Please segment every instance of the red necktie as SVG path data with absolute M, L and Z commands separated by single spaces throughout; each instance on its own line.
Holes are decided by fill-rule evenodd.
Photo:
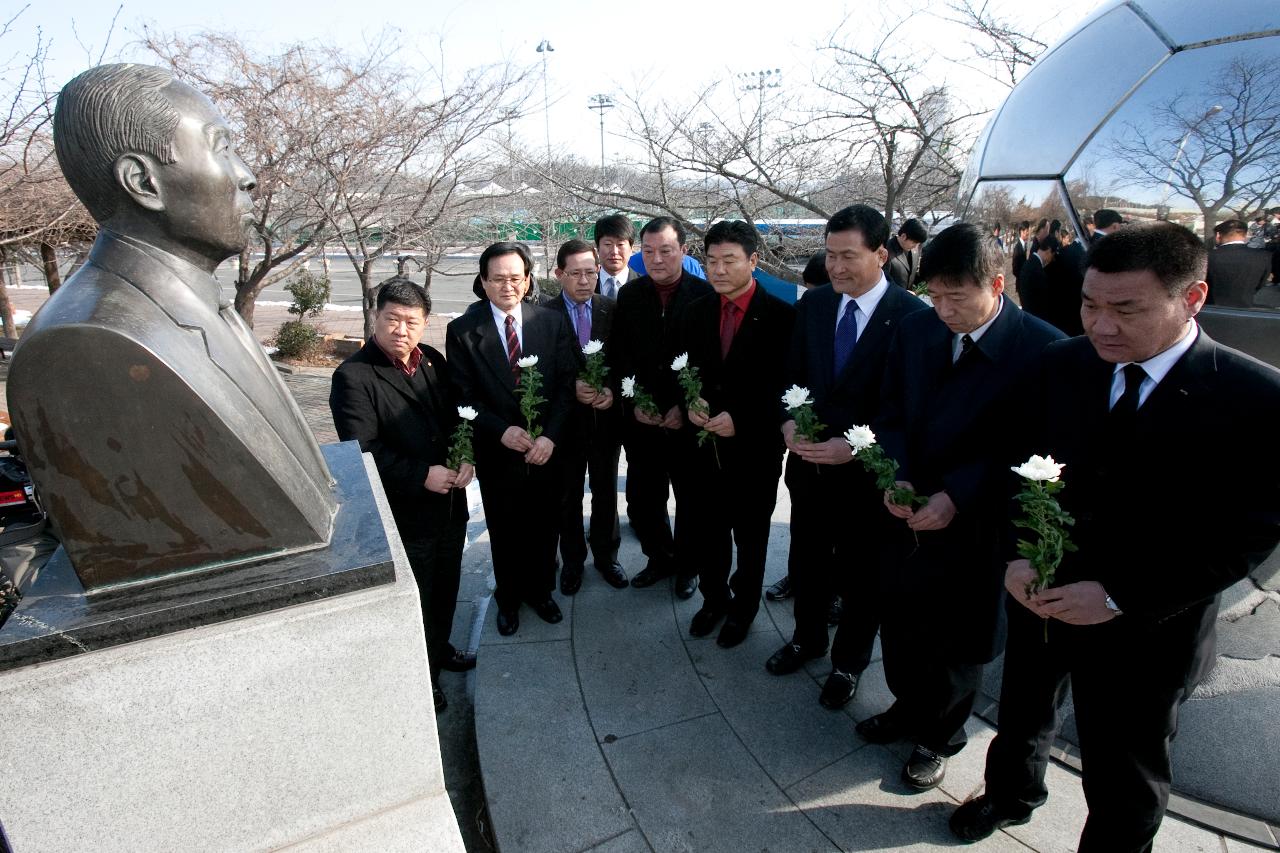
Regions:
M 518 382 L 520 374 L 520 369 L 518 362 L 522 356 L 519 338 L 516 330 L 514 317 L 508 314 L 505 319 L 506 337 L 506 343 L 510 368 L 514 377 Z
M 722 360 L 726 360 L 738 327 L 740 310 L 735 303 L 728 301 L 723 304 L 720 332 Z

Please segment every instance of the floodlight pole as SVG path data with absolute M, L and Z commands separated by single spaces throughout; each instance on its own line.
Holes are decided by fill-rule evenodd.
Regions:
M 600 164 L 602 180 L 605 168 L 605 150 L 603 117 L 605 112 L 613 108 L 615 104 L 611 96 L 604 94 L 597 94 L 590 97 L 589 109 L 597 111 L 599 115 L 600 131 Z
M 757 113 L 758 134 L 757 139 L 757 165 L 762 159 L 763 133 L 764 116 L 763 109 L 764 94 L 766 89 L 775 89 L 781 87 L 781 68 L 774 68 L 741 73 L 737 75 L 740 80 L 747 81 L 740 85 L 743 92 L 759 91 L 759 103 Z

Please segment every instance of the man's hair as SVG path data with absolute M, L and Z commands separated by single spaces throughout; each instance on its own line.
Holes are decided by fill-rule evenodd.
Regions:
M 430 296 L 424 288 L 406 277 L 398 275 L 387 280 L 379 287 L 376 297 L 376 311 L 380 312 L 386 304 L 390 303 L 410 308 L 421 308 L 425 316 L 430 315 L 432 302 Z
M 565 269 L 565 263 L 570 256 L 579 254 L 588 253 L 596 260 L 596 253 L 592 244 L 580 239 L 571 239 L 560 246 L 557 252 L 556 259 L 556 269 L 561 270 Z
M 927 228 L 922 221 L 917 218 L 910 218 L 903 222 L 897 232 L 899 236 L 905 236 L 917 243 L 922 244 L 928 239 L 929 233 Z
M 1034 227 L 1034 232 L 1037 233 L 1042 229 L 1049 227 L 1049 218 L 1040 218 L 1037 222 Z
M 1180 296 L 1194 283 L 1204 279 L 1207 266 L 1207 251 L 1201 240 L 1187 228 L 1171 222 L 1152 222 L 1132 225 L 1106 236 L 1090 248 L 1087 259 L 1087 267 L 1103 273 L 1120 273 L 1146 270 L 1152 272 L 1162 283 L 1170 296 Z
M 1237 219 L 1229 219 L 1218 224 L 1214 229 L 1214 233 L 1221 236 L 1225 236 L 1238 234 L 1244 236 L 1248 236 L 1248 226 L 1243 220 Z
M 1018 225 L 1018 230 L 1029 230 L 1031 226 L 1030 220 L 1021 220 Z
M 856 231 L 860 233 L 867 248 L 873 251 L 883 247 L 888 241 L 890 234 L 889 223 L 879 211 L 865 204 L 856 204 L 841 209 L 829 219 L 824 231 L 824 238 L 833 233 L 848 231 Z
M 630 219 L 621 213 L 616 213 L 602 217 L 595 222 L 594 229 L 594 242 L 598 246 L 602 238 L 609 237 L 635 244 L 635 233 L 634 226 Z
M 817 286 L 830 283 L 830 277 L 826 267 L 826 250 L 822 249 L 812 255 L 806 265 L 802 274 L 803 283 L 813 286 Z
M 1119 212 L 1115 210 L 1106 208 L 1102 208 L 1094 212 L 1092 217 L 1095 228 L 1108 228 L 1114 225 L 1123 223 L 1123 218 Z
M 92 68 L 78 75 L 61 90 L 54 116 L 53 131 L 57 159 L 68 184 L 96 221 L 103 222 L 113 216 L 122 193 L 114 174 L 114 165 L 118 158 L 127 153 L 148 154 L 164 164 L 174 163 L 173 141 L 182 116 L 162 90 L 176 81 L 170 72 L 157 67 L 134 64 L 108 64 Z
M 499 257 L 513 254 L 518 255 L 522 259 L 525 276 L 530 275 L 533 267 L 532 257 L 527 247 L 520 243 L 508 241 L 503 241 L 492 244 L 482 252 L 479 261 L 479 268 L 481 277 L 488 279 L 488 265 L 490 260 Z
M 759 251 L 760 245 L 759 233 L 756 228 L 741 220 L 722 220 L 711 226 L 707 231 L 703 240 L 704 248 L 709 250 L 712 245 L 732 243 L 740 245 L 748 258 Z
M 672 217 L 666 216 L 657 216 L 643 226 L 640 233 L 641 239 L 647 234 L 657 234 L 669 228 L 674 231 L 679 245 L 684 247 L 687 237 L 685 230 L 679 221 Z
M 1003 259 L 999 247 L 971 223 L 957 223 L 945 229 L 933 237 L 923 248 L 920 263 L 919 274 L 922 281 L 942 280 L 952 284 L 974 285 L 985 288 L 1003 268 Z

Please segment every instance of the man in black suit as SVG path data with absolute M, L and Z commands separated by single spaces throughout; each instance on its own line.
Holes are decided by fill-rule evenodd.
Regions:
M 964 726 L 973 709 L 984 668 L 1002 650 L 1004 565 L 1001 537 L 1008 508 L 1006 485 L 1009 473 L 1000 442 L 991 438 L 1018 421 L 1016 401 L 1035 371 L 1045 346 L 1063 335 L 1004 298 L 1003 258 L 974 225 L 961 223 L 944 230 L 925 247 L 921 267 L 934 309 L 904 318 L 888 360 L 882 408 L 874 430 L 886 454 L 900 463 L 899 481 L 929 499 L 924 507 L 897 506 L 886 492 L 884 506 L 902 523 L 892 523 L 882 562 L 882 642 L 886 678 L 896 700 L 889 709 L 858 724 L 858 732 L 870 742 L 885 743 L 906 737 L 917 744 L 902 772 L 906 784 L 920 791 L 936 787 L 944 778 L 946 761 L 967 743 Z
M 376 297 L 375 335 L 355 354 L 348 358 L 334 373 L 329 402 L 339 440 L 358 440 L 362 451 L 372 454 L 420 593 L 436 711 L 443 711 L 447 703 L 437 684 L 441 668 L 460 673 L 475 666 L 475 658 L 452 647 L 449 641 L 460 580 L 460 567 L 468 515 L 465 488 L 473 476 L 472 465 L 464 464 L 454 471 L 446 466 L 451 436 L 459 420 L 444 356 L 420 341 L 427 326 L 431 303 L 428 293 L 408 279 L 397 277 L 383 284 Z
M 890 227 L 883 216 L 868 205 L 853 205 L 838 212 L 826 225 L 826 255 L 831 284 L 810 289 L 799 302 L 785 383 L 809 389 L 817 419 L 825 426 L 815 442 L 796 436 L 796 422 L 783 412 L 781 429 L 789 451 L 784 475 L 792 500 L 788 567 L 795 599 L 795 628 L 792 639 L 766 661 L 767 670 L 778 675 L 795 672 L 808 660 L 825 655 L 828 644 L 827 607 L 838 593 L 845 602 L 831 653 L 833 669 L 819 698 L 824 707 L 840 708 L 853 696 L 859 676 L 869 663 L 879 623 L 877 549 L 887 521 L 873 477 L 854 461 L 843 434 L 851 425 L 869 425 L 878 414 L 882 378 L 889 346 L 900 321 L 913 312 L 927 310 L 925 305 L 908 291 L 891 285 L 883 273 Z
M 479 266 L 488 305 L 468 310 L 447 327 L 446 350 L 458 401 L 478 410 L 473 429 L 476 466 L 489 534 L 496 585 L 497 628 L 504 637 L 518 631 L 520 602 L 528 603 L 545 622 L 558 623 L 563 617 L 551 594 L 555 585 L 558 503 L 551 498 L 559 492 L 557 446 L 565 440 L 579 359 L 564 313 L 522 301 L 531 284 L 532 257 L 521 243 L 500 242 L 490 246 L 481 254 Z M 531 435 L 520 404 L 524 391 L 521 365 L 534 356 L 545 402 L 537 406 Z
M 1090 245 L 1099 241 L 1104 237 L 1116 232 L 1125 224 L 1124 218 L 1117 210 L 1103 208 L 1094 212 L 1092 219 L 1094 228 L 1090 240 Z
M 581 586 L 589 541 L 595 568 L 612 587 L 624 588 L 629 582 L 617 559 L 620 537 L 617 507 L 617 480 L 620 452 L 618 418 L 619 407 L 614 407 L 614 393 L 607 384 L 599 393 L 582 379 L 575 380 L 575 402 L 569 424 L 570 440 L 560 449 L 562 482 L 559 538 L 562 563 L 559 588 L 564 595 L 574 595 Z M 587 348 L 593 340 L 601 343 L 607 351 L 616 301 L 594 292 L 598 282 L 597 258 L 591 244 L 576 238 L 563 244 L 557 252 L 555 273 L 562 293 L 545 301 L 546 307 L 565 312 L 581 350 Z M 584 477 L 589 479 L 592 494 L 590 536 L 585 535 L 583 520 Z
M 1020 277 L 1022 268 L 1029 254 L 1029 235 L 1030 223 L 1026 220 L 1019 222 L 1018 233 L 1018 238 L 1012 249 L 1011 260 L 1011 269 L 1015 284 Z
M 628 265 L 633 249 L 635 237 L 634 226 L 625 214 L 615 213 L 599 218 L 594 224 L 594 241 L 600 265 L 596 292 L 616 301 L 620 290 L 635 274 Z
M 928 238 L 928 230 L 921 220 L 911 217 L 903 223 L 896 235 L 889 240 L 886 246 L 888 257 L 884 267 L 885 274 L 890 281 L 900 287 L 911 290 L 915 287 L 919 279 L 919 248 Z
M 1265 249 L 1255 249 L 1247 246 L 1248 226 L 1240 219 L 1231 219 L 1218 224 L 1214 230 L 1216 247 L 1209 255 L 1206 281 L 1208 285 L 1208 304 L 1226 307 L 1252 307 L 1255 294 L 1269 282 L 1273 257 Z
M 610 355 L 611 376 L 616 383 L 631 376 L 652 397 L 661 414 L 655 418 L 628 404 L 623 415 L 623 439 L 628 461 L 626 493 L 629 519 L 648 560 L 646 567 L 631 579 L 632 587 L 645 588 L 666 577 L 676 575 L 675 593 L 684 600 L 692 596 L 697 586 L 698 569 L 690 553 L 692 529 L 681 520 L 681 507 L 687 505 L 688 464 L 693 444 L 690 431 L 683 430 L 682 395 L 670 363 L 681 352 L 678 339 L 685 310 L 697 298 L 714 292 L 707 282 L 683 270 L 686 238 L 682 224 L 665 215 L 652 220 L 641 229 L 641 246 L 647 273 L 620 290 L 611 337 Z M 675 491 L 677 510 L 674 536 L 666 508 L 669 488 Z
M 1085 269 L 1086 252 L 1083 244 L 1076 240 L 1072 231 L 1068 227 L 1057 232 L 1058 249 L 1051 264 L 1045 268 L 1048 285 L 1045 314 L 1039 315 L 1042 319 L 1068 336 L 1083 335 L 1083 327 L 1080 319 L 1081 291 Z
M 1050 284 L 1047 269 L 1055 260 L 1057 247 L 1052 240 L 1047 239 L 1035 245 L 1022 267 L 1022 274 L 1015 283 L 1021 307 L 1024 311 L 1044 319 L 1052 313 Z
M 777 407 L 785 386 L 785 362 L 780 356 L 790 343 L 795 310 L 767 292 L 752 277 L 759 259 L 759 235 L 755 228 L 743 221 L 721 221 L 712 226 L 705 234 L 706 270 L 715 293 L 700 297 L 689 306 L 682 323 L 681 346 L 702 381 L 701 405 L 686 408 L 692 427 L 709 433 L 691 456 L 689 520 L 698 532 L 696 561 L 704 603 L 692 621 L 688 632 L 697 637 L 709 635 L 722 619 L 726 619 L 716 641 L 725 649 L 742 643 L 759 608 L 772 517 L 785 446 L 777 426 Z M 737 545 L 736 571 L 729 578 Z
M 1008 635 L 997 735 L 987 754 L 986 794 L 961 806 L 951 817 L 952 830 L 964 840 L 978 840 L 1005 826 L 1026 822 L 1047 796 L 1044 773 L 1057 725 L 1056 708 L 1070 680 L 1089 812 L 1078 847 L 1083 853 L 1149 851 L 1166 807 L 1171 780 L 1170 749 L 1180 706 L 1213 662 L 1218 594 L 1248 574 L 1280 542 L 1280 458 L 1266 452 L 1239 459 L 1234 447 L 1239 438 L 1280 416 L 1280 372 L 1211 340 L 1193 319 L 1206 300 L 1206 252 L 1199 238 L 1179 225 L 1161 222 L 1127 227 L 1092 246 L 1084 288 L 1084 323 L 1086 336 L 1049 345 L 1023 425 L 1029 448 L 1062 463 L 1060 504 L 1077 522 L 1068 532 L 1079 551 L 1067 554 L 1047 590 L 1032 592 L 1037 575 L 1025 558 L 1012 560 L 1006 572 Z

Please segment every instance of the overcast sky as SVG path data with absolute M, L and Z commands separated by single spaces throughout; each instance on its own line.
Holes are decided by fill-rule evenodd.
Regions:
M 551 145 L 557 150 L 570 150 L 594 162 L 600 157 L 598 115 L 587 108 L 592 95 L 645 89 L 685 95 L 714 80 L 764 69 L 780 69 L 783 86 L 804 86 L 810 82 L 817 47 L 844 23 L 847 40 L 867 44 L 883 26 L 878 3 L 739 0 L 728 14 L 722 4 L 678 2 L 623 5 L 575 0 L 385 0 L 375 3 L 290 0 L 186 0 L 125 0 L 107 51 L 107 59 L 147 59 L 135 43 L 144 22 L 169 32 L 232 31 L 266 52 L 296 41 L 335 43 L 355 51 L 390 28 L 403 48 L 405 61 L 445 66 L 446 72 L 506 59 L 538 64 L 537 44 L 548 39 L 555 51 L 546 54 Z M 2 45 L 7 56 L 22 55 L 34 41 L 37 26 L 52 43 L 48 71 L 54 89 L 99 58 L 117 4 L 108 0 L 44 0 L 25 8 Z M 927 2 L 901 32 L 911 54 L 932 62 L 964 54 L 963 34 L 944 22 L 945 3 Z M 1046 7 L 1044 12 L 1027 12 L 1028 4 L 990 0 L 992 7 L 1017 10 L 1024 27 L 1050 43 L 1098 5 L 1099 0 L 1082 0 L 1066 9 Z M 953 90 L 961 86 L 970 105 L 988 109 L 1000 103 L 1004 89 L 980 78 L 942 70 Z M 529 116 L 516 124 L 514 133 L 529 144 L 544 145 L 544 117 L 540 84 Z M 605 115 L 606 149 L 610 158 L 621 145 L 611 134 L 617 110 Z

